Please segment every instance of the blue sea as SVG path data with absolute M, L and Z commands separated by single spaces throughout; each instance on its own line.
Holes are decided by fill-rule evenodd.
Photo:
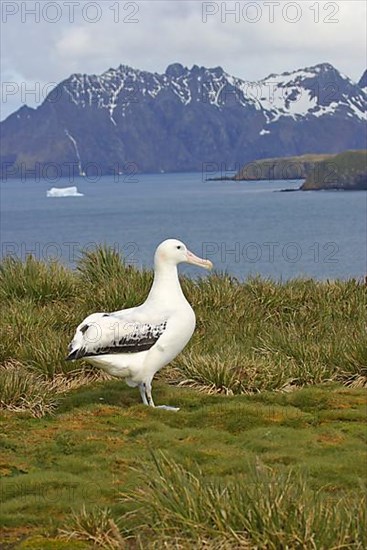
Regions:
M 1 183 L 1 254 L 22 258 L 31 253 L 38 258 L 46 260 L 57 259 L 74 267 L 82 250 L 88 250 L 100 243 L 106 243 L 117 248 L 129 263 L 138 266 L 152 266 L 154 248 L 164 239 L 173 237 L 184 241 L 194 253 L 210 258 L 218 272 L 226 272 L 241 279 L 258 274 L 278 280 L 296 277 L 312 277 L 318 279 L 361 277 L 366 275 L 366 238 L 367 192 L 278 192 L 283 189 L 297 189 L 301 182 L 278 181 L 266 182 L 203 181 L 202 173 L 179 173 L 175 174 L 150 174 L 130 176 L 107 176 L 93 182 L 86 178 L 64 179 L 57 181 L 9 180 Z M 46 191 L 52 187 L 68 187 L 74 185 L 84 197 L 47 198 Z M 198 277 L 200 270 L 190 266 L 182 266 L 181 272 Z

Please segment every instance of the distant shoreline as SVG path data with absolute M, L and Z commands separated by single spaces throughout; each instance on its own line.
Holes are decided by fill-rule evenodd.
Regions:
M 289 157 L 270 158 L 258 160 L 248 163 L 235 175 L 209 178 L 205 181 L 265 181 L 286 180 L 299 181 L 303 182 L 299 189 L 303 191 L 318 190 L 367 190 L 367 150 L 357 150 L 334 154 L 312 154 Z M 298 189 L 285 189 L 282 191 L 295 191 Z

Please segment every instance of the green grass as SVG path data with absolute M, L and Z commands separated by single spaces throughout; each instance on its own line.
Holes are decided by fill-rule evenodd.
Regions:
M 248 464 L 245 472 L 231 480 L 209 479 L 200 468 L 187 469 L 176 462 L 160 456 L 155 461 L 156 469 L 153 473 L 145 474 L 145 486 L 136 491 L 131 491 L 125 495 L 125 501 L 131 503 L 145 528 L 152 531 L 158 541 L 173 537 L 195 547 L 202 546 L 204 540 L 213 540 L 215 544 L 272 549 L 285 548 L 324 548 L 347 547 L 354 544 L 362 548 L 367 542 L 367 536 L 363 529 L 365 523 L 366 497 L 329 500 L 331 496 L 324 491 L 313 491 L 308 484 L 308 480 L 292 469 L 280 473 L 260 464 Z
M 155 401 L 182 407 L 178 414 L 142 406 L 138 392 L 118 380 L 109 380 L 83 363 L 65 363 L 67 345 L 82 318 L 93 311 L 109 311 L 142 303 L 149 289 L 153 274 L 124 265 L 116 253 L 103 248 L 85 256 L 74 273 L 56 264 L 46 265 L 31 259 L 26 264 L 8 259 L 0 267 L 0 293 L 4 312 L 0 320 L 1 490 L 0 539 L 5 549 L 125 548 L 364 548 L 366 527 L 362 502 L 365 491 L 367 343 L 366 336 L 366 288 L 361 282 L 297 280 L 281 283 L 255 278 L 241 283 L 232 278 L 215 274 L 198 281 L 182 279 L 183 288 L 197 314 L 197 330 L 188 347 L 171 365 L 160 373 L 154 385 Z
M 0 408 L 16 412 L 27 412 L 37 418 L 53 412 L 57 405 L 56 393 L 43 377 L 32 372 L 25 368 L 20 364 L 14 364 L 8 363 L 0 368 Z
M 256 160 L 248 163 L 240 169 L 234 178 L 236 180 L 271 180 L 304 179 L 309 171 L 318 163 L 328 160 L 330 161 L 335 155 L 329 154 L 305 154 L 296 156 L 268 158 Z
M 323 188 L 328 189 L 338 188 L 367 189 L 367 150 L 355 151 L 347 151 L 331 156 L 327 159 L 323 160 L 316 164 L 314 169 L 309 171 L 306 180 L 302 186 L 303 190 Z

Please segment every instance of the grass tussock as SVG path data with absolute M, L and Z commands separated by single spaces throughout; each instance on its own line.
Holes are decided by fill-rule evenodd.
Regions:
M 359 496 L 335 496 L 325 487 L 314 492 L 310 487 L 310 480 L 291 469 L 281 474 L 259 463 L 247 466 L 244 475 L 229 479 L 209 479 L 197 465 L 186 468 L 172 459 L 160 455 L 154 457 L 154 468 L 148 465 L 136 472 L 141 478 L 140 488 L 121 494 L 121 500 L 131 508 L 124 516 L 115 521 L 110 510 L 94 508 L 87 512 L 84 507 L 60 533 L 69 539 L 92 541 L 104 548 L 129 548 L 128 541 L 134 541 L 134 548 L 205 549 L 213 550 L 266 548 L 270 550 L 285 548 L 302 550 L 363 549 L 367 543 L 365 496 L 361 490 Z
M 36 418 L 40 418 L 48 414 L 52 414 L 58 405 L 58 401 L 55 390 L 40 375 L 30 371 L 19 364 L 8 363 L 0 368 L 0 409 L 7 410 L 14 412 L 27 413 Z
M 119 529 L 108 508 L 95 508 L 88 511 L 84 505 L 79 513 L 74 512 L 70 517 L 67 526 L 58 530 L 60 537 L 69 541 L 78 540 L 90 542 L 98 548 L 102 548 L 108 550 L 120 550 L 125 547 L 125 543 Z
M 293 280 L 283 283 L 253 277 L 241 283 L 231 276 L 214 274 L 197 281 L 182 277 L 182 283 L 185 294 L 195 310 L 197 318 L 197 328 L 189 345 L 166 372 L 167 380 L 175 384 L 189 385 L 210 393 L 236 394 L 289 389 L 332 381 L 340 382 L 348 386 L 363 387 L 367 385 L 367 345 L 366 286 L 357 280 L 320 282 L 312 280 Z M 69 375 L 75 368 L 75 364 L 65 362 L 67 347 L 75 328 L 86 315 L 96 311 L 110 311 L 134 306 L 144 301 L 151 285 L 153 274 L 148 270 L 138 270 L 126 264 L 116 251 L 103 246 L 83 255 L 76 270 L 72 271 L 56 263 L 45 264 L 30 257 L 24 262 L 8 258 L 3 259 L 0 268 L 0 295 L 3 305 L 3 314 L 1 319 L 0 364 L 17 361 L 51 379 L 62 374 Z
M 315 492 L 310 489 L 308 480 L 291 470 L 281 475 L 259 464 L 248 467 L 246 475 L 228 481 L 207 479 L 199 467 L 188 469 L 173 460 L 160 456 L 155 458 L 155 471 L 145 471 L 142 487 L 136 492 L 123 495 L 123 499 L 131 504 L 140 531 L 149 533 L 158 547 L 176 547 L 169 545 L 170 541 L 182 541 L 177 547 L 207 548 L 265 548 L 272 550 L 283 548 L 302 549 L 365 548 L 367 544 L 365 498 L 362 493 L 356 498 L 334 498 L 325 488 Z
M 41 262 L 37 260 L 32 256 L 28 256 L 25 262 L 11 257 L 7 257 L 3 259 L 0 265 L 0 300 L 6 300 L 13 299 L 20 300 L 26 298 L 41 304 L 57 301 L 64 301 L 73 297 L 75 289 L 75 279 L 70 271 L 61 264 L 57 262 Z
M 77 370 L 67 376 L 63 374 L 55 375 L 51 380 L 34 370 L 17 362 L 7 363 L 0 366 L 0 409 L 11 411 L 17 413 L 24 413 L 35 418 L 41 418 L 48 414 L 53 414 L 59 404 L 63 394 L 70 391 L 99 380 L 108 379 L 107 375 L 101 372 L 84 369 Z

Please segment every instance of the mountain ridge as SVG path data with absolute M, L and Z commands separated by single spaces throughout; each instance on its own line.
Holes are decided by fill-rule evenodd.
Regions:
M 73 74 L 58 84 L 48 95 L 42 105 L 35 109 L 24 106 L 2 122 L 2 152 L 1 164 L 3 177 L 18 177 L 24 172 L 51 170 L 54 163 L 54 171 L 61 175 L 82 175 L 87 173 L 111 174 L 133 168 L 137 172 L 147 172 L 205 170 L 208 165 L 242 166 L 245 162 L 262 158 L 311 153 L 336 153 L 346 149 L 362 149 L 366 147 L 366 114 L 367 95 L 363 88 L 326 62 L 290 72 L 274 74 L 253 83 L 228 74 L 222 67 L 207 68 L 194 65 L 190 69 L 179 63 L 171 63 L 162 74 L 135 69 L 127 65 L 111 68 L 99 75 Z

